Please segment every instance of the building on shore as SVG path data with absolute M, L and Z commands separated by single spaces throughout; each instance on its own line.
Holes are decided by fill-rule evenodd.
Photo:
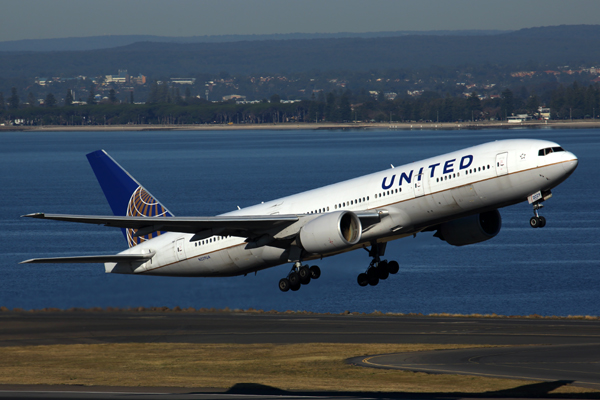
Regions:
M 532 118 L 530 115 L 526 114 L 519 114 L 515 115 L 509 116 L 507 118 L 507 122 L 510 123 L 520 123 L 532 120 Z

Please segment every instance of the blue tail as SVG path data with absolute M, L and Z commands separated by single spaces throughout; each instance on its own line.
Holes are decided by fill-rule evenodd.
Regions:
M 115 216 L 173 217 L 173 215 L 153 196 L 144 188 L 126 171 L 113 159 L 103 150 L 98 150 L 87 155 L 88 160 L 93 170 L 111 208 Z M 165 233 L 166 232 L 156 232 L 143 236 L 134 237 L 136 230 L 123 228 L 122 230 L 130 248 L 144 241 Z

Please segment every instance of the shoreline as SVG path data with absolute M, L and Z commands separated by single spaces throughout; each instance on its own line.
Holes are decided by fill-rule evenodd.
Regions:
M 375 310 L 371 312 L 344 311 L 340 312 L 315 312 L 304 310 L 290 310 L 284 311 L 256 309 L 252 308 L 244 309 L 231 309 L 227 306 L 223 309 L 210 308 L 176 307 L 170 308 L 165 306 L 161 307 L 99 307 L 86 308 L 74 307 L 67 309 L 62 309 L 53 307 L 38 309 L 8 308 L 0 305 L 0 315 L 43 314 L 57 315 L 62 314 L 94 314 L 109 315 L 129 313 L 134 314 L 146 313 L 153 314 L 180 314 L 198 314 L 209 315 L 213 314 L 232 315 L 244 314 L 249 315 L 258 315 L 262 314 L 271 315 L 293 315 L 316 316 L 331 316 L 335 315 L 350 316 L 402 317 L 439 318 L 460 318 L 471 319 L 475 318 L 492 319 L 527 319 L 550 320 L 575 320 L 600 321 L 600 315 L 570 315 L 566 316 L 556 315 L 541 315 L 537 314 L 523 315 L 505 315 L 493 313 L 480 314 L 482 313 L 465 314 L 441 312 L 425 314 L 421 313 L 413 313 L 383 312 Z
M 62 132 L 66 131 L 73 132 L 130 131 L 225 131 L 248 130 L 381 130 L 466 130 L 499 129 L 581 129 L 600 128 L 600 120 L 586 120 L 582 121 L 554 121 L 515 123 L 500 122 L 492 121 L 439 123 L 427 122 L 357 123 L 305 123 L 231 124 L 173 125 L 155 125 L 151 124 L 135 125 L 57 125 L 35 126 L 0 126 L 0 132 Z

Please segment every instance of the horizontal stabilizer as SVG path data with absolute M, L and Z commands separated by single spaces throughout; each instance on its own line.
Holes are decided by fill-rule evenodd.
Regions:
M 155 255 L 155 251 L 143 254 L 128 254 L 106 255 L 81 256 L 69 257 L 36 258 L 23 261 L 19 264 L 32 263 L 104 263 L 109 262 L 113 263 L 126 262 L 142 262 L 150 259 Z

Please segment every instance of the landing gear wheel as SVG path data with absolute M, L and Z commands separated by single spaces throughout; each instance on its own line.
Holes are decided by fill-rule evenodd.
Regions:
M 358 275 L 357 280 L 359 286 L 364 287 L 368 285 L 369 283 L 369 278 L 367 274 L 366 273 L 362 273 Z
M 539 223 L 540 221 L 539 227 L 541 228 L 545 227 L 546 223 L 546 221 L 545 217 L 541 216 L 537 217 L 539 218 Z
M 317 279 L 320 277 L 321 273 L 321 271 L 319 267 L 315 265 L 314 265 L 310 267 L 311 277 L 313 279 Z
M 310 283 L 311 277 L 311 272 L 309 267 L 307 266 L 303 266 L 299 269 L 298 274 L 300 278 L 300 282 L 305 285 L 309 283 Z
M 290 281 L 286 278 L 282 278 L 279 282 L 279 288 L 282 292 L 286 292 L 291 288 Z
M 540 218 L 535 216 L 530 219 L 530 225 L 532 228 L 536 228 L 540 227 L 541 223 Z
M 377 268 L 383 270 L 387 270 L 388 264 L 387 260 L 383 260 L 378 263 Z
M 387 265 L 383 266 L 379 266 L 377 267 L 377 271 L 378 275 L 377 275 L 380 280 L 384 280 L 388 278 L 389 277 L 389 273 L 387 269 Z
M 390 261 L 387 265 L 387 270 L 388 270 L 390 274 L 396 274 L 399 270 L 399 266 L 398 262 L 394 261 Z
M 392 274 L 396 274 L 399 270 L 399 264 L 395 261 L 382 260 L 385 250 L 386 243 L 371 242 L 371 249 L 367 250 L 372 260 L 365 273 L 359 274 L 357 278 L 357 281 L 360 286 L 365 286 L 367 285 L 376 286 L 380 280 L 385 280 Z
M 294 290 L 293 288 L 297 286 L 299 289 L 299 287 L 301 283 L 299 274 L 295 272 L 291 272 L 288 277 L 287 279 L 289 280 L 291 287 L 292 290 Z
M 301 286 L 299 282 L 297 285 L 293 285 L 289 288 L 293 291 L 297 291 L 299 290 Z

